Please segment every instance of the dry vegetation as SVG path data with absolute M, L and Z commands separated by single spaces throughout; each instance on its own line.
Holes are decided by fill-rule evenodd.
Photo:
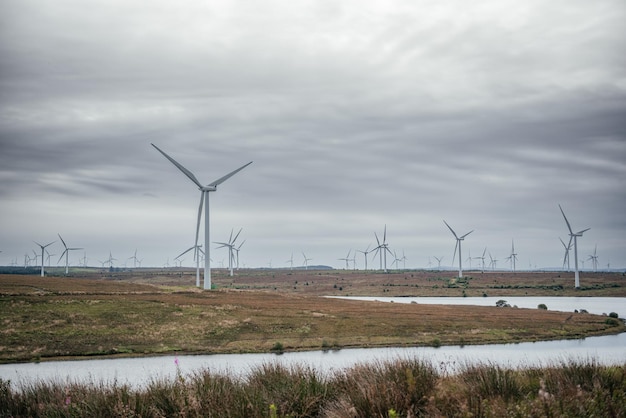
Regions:
M 555 274 L 509 275 L 476 273 L 462 282 L 436 272 L 408 272 L 381 274 L 346 271 L 294 271 L 280 270 L 240 271 L 233 279 L 222 272 L 214 272 L 215 291 L 207 292 L 194 289 L 195 275 L 191 269 L 183 272 L 144 270 L 139 273 L 121 272 L 84 271 L 72 278 L 17 275 L 0 275 L 0 362 L 26 361 L 71 356 L 135 355 L 178 352 L 199 353 L 266 352 L 273 349 L 300 350 L 324 348 L 495 343 L 573 338 L 625 331 L 623 322 L 595 315 L 511 308 L 406 304 L 333 300 L 317 295 L 427 295 L 460 296 L 464 290 L 468 296 L 487 294 L 491 296 L 535 294 L 624 296 L 623 276 L 619 274 L 582 280 L 590 289 L 570 290 L 572 278 L 562 278 Z

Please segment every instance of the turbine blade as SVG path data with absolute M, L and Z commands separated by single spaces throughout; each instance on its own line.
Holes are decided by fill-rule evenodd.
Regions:
M 59 233 L 58 235 L 64 247 L 67 248 L 65 241 L 64 241 L 60 235 Z
M 458 237 L 457 239 L 453 255 L 453 259 L 452 263 L 454 263 L 454 262 L 456 255 L 457 248 L 459 244 L 459 242 Z
M 380 242 L 378 237 L 376 233 L 377 232 L 373 232 L 375 233 L 375 237 L 378 245 L 379 248 L 380 246 Z
M 571 234 L 573 234 L 573 232 L 569 222 L 565 215 L 563 210 L 560 204 L 559 203 L 559 207 L 562 214 L 564 218 L 568 228 Z
M 198 245 L 199 233 L 201 218 L 202 211 L 204 198 L 204 192 L 205 191 L 201 192 L 201 197 L 198 211 L 197 224 L 195 239 L 195 246 L 197 247 Z
M 459 239 L 463 239 L 467 236 L 473 232 L 475 231 L 473 230 L 471 230 L 471 231 L 460 237 Z
M 57 264 L 61 261 L 63 257 L 68 250 L 66 249 L 61 255 L 58 261 L 57 260 Z
M 575 235 L 581 235 L 585 232 L 591 229 L 589 228 L 582 230 L 576 233 Z
M 383 243 L 386 243 L 386 223 L 384 227 Z
M 444 224 L 446 224 L 447 228 L 448 227 L 455 237 L 456 238 L 458 239 L 458 237 L 453 229 L 449 226 L 445 220 L 443 220 Z
M 250 162 L 233 171 L 213 182 L 208 185 L 208 186 L 212 186 L 214 187 L 220 184 L 237 173 L 242 170 L 249 165 L 253 163 L 252 162 L 251 160 Z
M 242 228 L 240 228 L 240 229 L 236 235 L 235 234 L 235 238 L 231 241 L 231 244 L 235 244 L 233 243 L 235 242 L 242 231 Z
M 182 172 L 200 188 L 203 188 L 202 184 L 198 181 L 194 174 L 187 169 L 171 157 L 155 145 L 152 143 L 151 145 L 156 149 L 171 162 Z

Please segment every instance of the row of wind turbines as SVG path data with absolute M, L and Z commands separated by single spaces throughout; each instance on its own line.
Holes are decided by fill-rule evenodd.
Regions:
M 201 192 L 195 235 L 195 243 L 186 252 L 194 250 L 194 257 L 197 263 L 197 278 L 196 283 L 199 287 L 199 264 L 201 248 L 198 244 L 199 234 L 203 206 L 204 204 L 204 248 L 206 252 L 204 256 L 204 289 L 211 289 L 211 269 L 209 252 L 210 248 L 209 193 L 216 191 L 219 185 L 251 164 L 251 161 L 210 183 L 204 186 L 193 173 L 154 144 L 150 144 L 195 184 Z M 395 263 L 407 260 L 404 256 L 400 259 L 390 251 L 386 238 L 386 224 L 385 226 L 382 242 L 375 232 L 377 246 L 370 251 L 369 248 L 360 252 L 364 253 L 367 270 L 367 253 L 372 252 L 380 258 L 381 271 L 387 272 L 387 254 L 393 255 Z M 570 240 L 567 246 L 561 241 L 565 247 L 568 261 L 572 242 L 574 249 L 575 287 L 580 288 L 578 261 L 578 254 L 577 241 L 589 228 L 574 232 L 560 204 L 559 208 L 568 228 Z M 456 241 L 453 258 L 453 264 L 458 250 L 459 278 L 463 278 L 462 251 L 462 243 L 473 230 L 461 235 L 457 234 L 451 226 L 444 220 L 445 224 L 453 235 Z M 234 243 L 239 235 L 238 232 L 233 240 L 231 231 L 231 237 L 228 242 L 220 242 L 220 246 L 229 248 L 229 267 L 232 275 L 233 252 L 235 248 Z M 512 250 L 510 255 L 507 259 L 511 261 L 514 271 L 517 256 L 512 242 Z M 339 259 L 346 262 L 346 268 L 350 259 L 350 250 L 346 257 Z M 307 269 L 310 259 L 303 253 L 305 267 Z M 596 266 L 597 256 L 594 251 L 593 261 Z M 293 253 L 289 261 L 293 268 Z M 482 257 L 484 269 L 484 252 Z M 239 246 L 236 251 L 238 257 Z M 495 264 L 493 257 L 491 262 Z M 437 258 L 440 264 L 441 259 Z

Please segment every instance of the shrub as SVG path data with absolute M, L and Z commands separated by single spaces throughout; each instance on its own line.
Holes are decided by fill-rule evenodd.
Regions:
M 499 300 L 496 302 L 496 306 L 499 307 L 510 307 L 510 304 L 505 300 Z
M 546 305 L 542 303 L 538 305 L 538 309 L 546 310 L 548 309 Z
M 618 314 L 615 312 L 611 312 L 610 314 L 609 312 L 609 317 L 613 318 L 617 318 L 615 319 L 619 318 Z
M 281 342 L 277 342 L 272 346 L 271 351 L 275 353 L 280 354 L 284 353 L 284 347 L 282 343 Z

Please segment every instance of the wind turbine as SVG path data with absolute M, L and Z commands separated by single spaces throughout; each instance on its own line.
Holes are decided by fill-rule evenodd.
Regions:
M 350 249 L 345 258 L 340 258 L 337 260 L 341 260 L 345 261 L 346 265 L 345 269 L 348 270 L 349 268 L 349 262 L 351 259 L 350 260 L 349 256 L 352 250 Z
M 494 270 L 496 269 L 496 265 L 498 260 L 492 257 L 491 253 L 489 253 L 490 261 L 490 266 L 492 270 Z
M 61 255 L 59 259 L 59 262 L 63 257 L 63 255 L 65 255 L 66 261 L 66 269 L 65 274 L 67 275 L 69 271 L 69 251 L 84 249 L 82 248 L 68 248 L 65 242 L 60 235 L 59 233 L 58 235 L 65 249 Z
M 559 239 L 563 246 L 565 250 L 565 252 L 563 262 L 563 268 L 565 268 L 565 264 L 567 263 L 567 271 L 570 271 L 570 263 L 569 252 L 571 249 L 572 244 L 572 240 L 571 236 L 568 245 L 565 244 L 563 240 L 559 237 Z
M 456 251 L 458 247 L 459 257 L 459 278 L 462 278 L 462 264 L 461 247 L 461 243 L 464 239 L 467 236 L 473 232 L 473 230 L 465 234 L 460 237 L 456 234 L 454 230 L 449 226 L 445 220 L 443 220 L 443 221 L 453 234 L 456 240 L 456 243 L 453 258 L 453 263 L 456 256 Z
M 378 252 L 380 259 L 380 268 L 387 274 L 387 252 L 392 255 L 393 255 L 389 249 L 386 240 L 386 223 L 384 227 L 383 239 L 382 244 L 380 241 L 375 231 L 375 236 L 378 246 L 374 249 L 375 253 L 374 257 Z M 384 256 L 384 271 L 383 268 L 383 254 Z
M 563 209 L 559 203 L 559 207 L 562 214 L 568 227 L 570 238 L 573 239 L 574 246 L 575 266 L 575 288 L 580 288 L 579 275 L 578 263 L 577 246 L 577 238 L 582 237 L 584 232 L 588 231 L 590 228 L 585 229 L 574 233 L 568 220 L 565 215 Z
M 594 249 L 594 253 L 593 255 L 589 255 L 588 259 L 592 261 L 592 263 L 594 271 L 595 273 L 597 270 L 598 263 L 597 248 L 597 243 Z
M 285 262 L 290 263 L 290 270 L 293 270 L 293 253 L 291 253 L 291 255 L 290 259 Z
M 236 253 L 236 269 L 239 270 L 239 252 L 241 248 L 246 241 L 244 239 L 238 247 L 234 247 L 233 249 Z M 244 267 L 245 269 L 245 265 L 244 263 Z
M 174 259 L 177 259 L 188 252 L 192 250 L 194 250 L 194 257 L 196 261 L 196 287 L 200 287 L 200 273 L 199 275 L 200 267 L 200 257 L 199 252 L 204 253 L 200 247 L 202 246 L 198 246 L 194 245 L 183 252 Z M 169 262 L 165 263 L 169 266 Z
M 311 258 L 307 258 L 304 252 L 302 252 L 304 258 L 304 262 L 305 270 L 308 270 L 308 261 L 310 261 L 313 259 Z
M 45 245 L 40 244 L 36 242 L 35 242 L 41 249 L 41 277 L 44 277 L 44 261 L 45 263 L 44 254 L 45 248 L 57 241 L 53 241 Z
M 485 262 L 486 246 L 482 255 L 483 256 L 475 257 L 473 258 L 481 260 L 481 268 L 482 266 L 481 272 L 484 273 L 485 267 Z
M 367 256 L 370 251 L 369 250 L 370 245 L 368 245 L 366 249 L 367 250 L 361 251 L 363 250 L 355 250 L 357 251 L 363 254 L 364 254 L 365 264 L 365 270 L 367 270 Z
M 155 145 L 151 145 L 171 162 L 197 186 L 201 192 L 201 197 L 198 212 L 196 232 L 195 245 L 198 246 L 198 239 L 203 203 L 205 208 L 204 239 L 204 248 L 206 252 L 205 256 L 204 279 L 204 290 L 211 289 L 210 251 L 210 229 L 209 206 L 209 193 L 217 190 L 217 186 L 231 177 L 252 163 L 252 161 L 248 163 L 205 186 L 202 185 L 193 173 L 180 164 Z
M 215 242 L 213 243 L 220 244 L 220 246 L 216 248 L 222 248 L 227 247 L 229 252 L 229 268 L 231 278 L 233 275 L 233 271 L 234 251 L 233 253 L 234 248 L 234 244 L 235 242 L 242 230 L 242 227 L 236 235 L 235 236 L 233 240 L 233 231 L 231 228 L 231 233 L 228 242 Z
M 104 262 L 109 264 L 109 268 L 112 268 L 113 264 L 113 261 L 118 259 L 113 258 L 111 253 L 110 251 L 109 258 Z
M 441 261 L 442 261 L 444 257 L 442 256 L 443 257 L 438 257 L 434 256 L 435 260 L 436 259 L 438 263 L 438 270 L 441 270 Z
M 515 253 L 513 239 L 512 242 L 512 248 L 510 256 L 505 259 L 508 260 L 511 262 L 511 267 L 513 272 L 517 271 L 516 270 L 516 267 L 517 253 Z
M 133 256 L 129 257 L 128 260 L 132 259 L 133 261 L 133 268 L 136 268 L 138 260 L 136 256 L 137 254 L 137 249 L 136 249 Z

